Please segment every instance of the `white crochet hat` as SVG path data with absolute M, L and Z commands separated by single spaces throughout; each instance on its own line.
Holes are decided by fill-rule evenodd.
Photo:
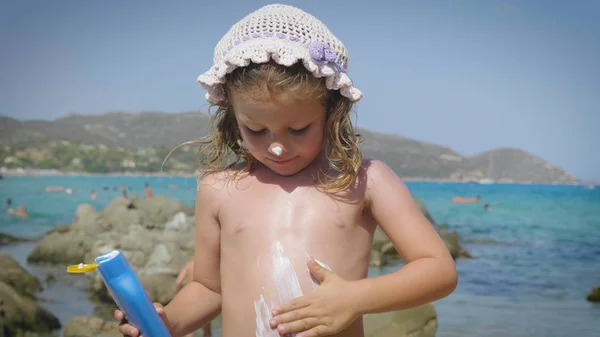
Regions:
M 265 6 L 250 14 L 234 25 L 230 29 L 218 43 L 214 52 L 213 66 L 205 73 L 199 76 L 197 80 L 207 91 L 206 98 L 210 103 L 215 104 L 226 100 L 223 84 L 226 80 L 225 76 L 236 68 L 248 66 L 251 62 L 257 64 L 269 62 L 271 59 L 281 65 L 290 66 L 301 60 L 306 68 L 316 77 L 326 77 L 326 87 L 331 90 L 339 90 L 342 95 L 353 101 L 357 101 L 362 97 L 362 93 L 356 89 L 347 74 L 348 66 L 348 53 L 343 45 L 329 30 L 324 24 L 313 16 L 297 8 L 286 5 L 275 4 Z

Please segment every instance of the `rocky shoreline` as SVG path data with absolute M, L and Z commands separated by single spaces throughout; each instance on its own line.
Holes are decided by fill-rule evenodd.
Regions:
M 0 253 L 0 325 L 3 329 L 4 335 L 13 336 L 20 336 L 25 332 L 38 334 L 41 336 L 50 335 L 61 326 L 58 318 L 43 307 L 41 301 L 36 295 L 43 289 L 40 280 L 30 274 L 10 255 L 6 253 Z
M 176 293 L 175 279 L 182 266 L 193 257 L 194 236 L 190 234 L 194 227 L 193 210 L 181 202 L 162 196 L 141 200 L 118 197 L 99 212 L 87 203 L 78 207 L 72 224 L 58 226 L 45 234 L 35 245 L 27 257 L 27 264 L 38 266 L 55 266 L 61 269 L 75 261 L 92 261 L 96 256 L 113 249 L 121 249 L 138 275 L 152 301 L 167 304 Z M 85 278 L 85 290 L 96 306 L 93 316 L 75 316 L 62 327 L 56 315 L 43 308 L 44 304 L 38 295 L 42 288 L 42 283 L 61 282 L 51 273 L 42 281 L 28 273 L 10 254 L 4 253 L 0 255 L 0 298 L 7 298 L 0 305 L 3 314 L 1 322 L 10 336 L 56 336 L 61 328 L 65 337 L 100 336 L 104 337 L 119 336 L 116 329 L 117 323 L 111 320 L 110 313 L 115 305 L 98 273 L 79 275 Z M 432 303 L 417 308 L 384 314 L 364 316 L 366 336 L 373 337 L 396 336 L 426 337 L 434 336 L 437 329 L 437 315 Z M 375 235 L 370 266 L 375 267 L 401 263 L 400 258 L 390 241 L 379 228 Z M 469 253 L 461 247 L 459 237 L 453 232 L 438 230 L 453 257 L 470 257 Z M 19 244 L 19 238 L 0 234 L 0 245 Z M 435 224 L 424 205 L 418 202 L 423 214 Z M 219 327 L 218 320 L 214 326 Z

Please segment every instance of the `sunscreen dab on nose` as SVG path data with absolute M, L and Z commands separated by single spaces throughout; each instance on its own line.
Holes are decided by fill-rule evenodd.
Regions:
M 271 150 L 275 155 L 280 156 L 282 153 L 282 148 L 280 146 L 276 146 L 271 149 Z

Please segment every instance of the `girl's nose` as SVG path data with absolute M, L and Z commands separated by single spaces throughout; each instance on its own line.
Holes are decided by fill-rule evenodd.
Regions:
M 275 142 L 271 144 L 270 145 L 268 151 L 272 154 L 278 157 L 282 155 L 285 151 L 285 149 L 282 144 Z

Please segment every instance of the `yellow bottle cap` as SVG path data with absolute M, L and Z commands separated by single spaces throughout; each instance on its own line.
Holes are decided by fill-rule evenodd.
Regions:
M 67 272 L 70 273 L 84 273 L 93 271 L 100 265 L 95 263 L 91 264 L 84 264 L 82 263 L 78 265 L 71 265 L 67 267 Z

